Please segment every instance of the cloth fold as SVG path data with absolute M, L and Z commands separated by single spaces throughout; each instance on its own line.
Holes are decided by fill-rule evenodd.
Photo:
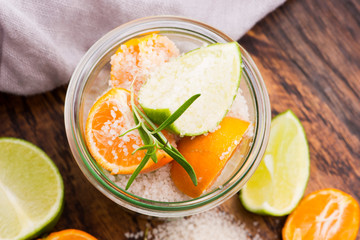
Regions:
M 82 56 L 93 43 L 110 30 L 128 21 L 147 16 L 164 15 L 175 15 L 188 17 L 208 24 L 223 31 L 233 38 L 237 40 L 244 34 L 258 21 L 286 0 L 235 0 L 219 1 L 197 0 L 124 0 L 55 0 L 51 1 L 39 0 L 28 1 L 22 0 L 0 0 L 0 91 L 24 95 L 29 95 L 51 90 L 58 86 L 65 84 L 70 78 L 72 72 Z

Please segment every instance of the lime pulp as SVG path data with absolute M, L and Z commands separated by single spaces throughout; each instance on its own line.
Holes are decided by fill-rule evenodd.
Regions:
M 310 169 L 310 162 L 308 145 L 304 129 L 300 121 L 292 111 L 289 110 L 272 119 L 269 143 L 264 156 L 258 168 L 250 179 L 241 191 L 240 195 L 240 199 L 246 209 L 252 212 L 275 216 L 281 216 L 289 214 L 297 205 L 304 193 L 308 181 Z
M 64 188 L 62 178 L 57 168 L 50 158 L 40 149 L 31 143 L 26 141 L 14 138 L 0 138 L 0 239 L 28 239 L 37 236 L 43 232 L 49 230 L 54 226 L 61 214 L 62 210 L 64 194 Z

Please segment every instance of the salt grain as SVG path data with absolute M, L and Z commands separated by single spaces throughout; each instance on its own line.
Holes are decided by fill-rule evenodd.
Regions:
M 128 191 L 138 196 L 149 199 L 159 201 L 167 202 L 171 202 L 189 200 L 190 198 L 178 190 L 171 179 L 170 172 L 171 164 L 168 164 L 163 167 L 155 171 L 148 173 L 139 174 L 135 180 L 132 184 Z M 114 183 L 123 188 L 124 188 L 130 177 L 130 175 L 116 175 L 115 178 Z M 107 171 L 105 172 L 110 175 Z
M 165 222 L 150 230 L 146 236 L 148 240 L 219 240 L 217 239 L 226 240 L 261 240 L 261 237 L 257 234 L 252 236 L 245 225 L 235 220 L 233 216 L 217 208 L 209 211 L 184 218 L 173 219 Z M 124 236 L 128 238 L 129 234 Z
M 112 117 L 115 119 L 116 118 L 116 114 L 114 110 L 111 110 L 110 112 Z
M 242 91 L 239 87 L 238 92 L 234 100 L 231 108 L 227 115 L 228 116 L 238 118 L 246 121 L 250 121 L 249 109 L 248 108 L 247 102 L 245 98 L 242 93 Z

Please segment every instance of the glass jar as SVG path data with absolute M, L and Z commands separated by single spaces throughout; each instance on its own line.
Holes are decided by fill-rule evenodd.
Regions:
M 269 135 L 271 114 L 268 94 L 262 78 L 250 55 L 241 47 L 241 51 L 243 63 L 243 69 L 240 87 L 249 107 L 250 120 L 253 124 L 253 135 L 243 140 L 241 152 L 243 157 L 236 165 L 232 165 L 232 172 L 218 187 L 198 198 L 179 202 L 162 202 L 146 199 L 132 194 L 118 186 L 108 178 L 104 171 L 91 156 L 85 143 L 84 135 L 86 118 L 91 107 L 98 97 L 104 93 L 109 87 L 108 83 L 110 70 L 110 58 L 116 51 L 119 46 L 130 39 L 153 32 L 166 36 L 176 44 L 181 52 L 187 52 L 207 44 L 233 42 L 231 38 L 219 31 L 202 23 L 186 18 L 171 16 L 155 16 L 136 20 L 120 26 L 108 33 L 95 43 L 83 57 L 73 73 L 68 87 L 65 104 L 65 124 L 68 141 L 75 160 L 86 177 L 99 191 L 118 204 L 132 211 L 146 215 L 167 218 L 185 216 L 201 212 L 219 205 L 238 192 L 251 176 L 259 164 L 265 151 Z

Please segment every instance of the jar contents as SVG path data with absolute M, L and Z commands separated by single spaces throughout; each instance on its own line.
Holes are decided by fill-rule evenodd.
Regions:
M 86 143 L 90 153 L 111 181 L 133 194 L 148 199 L 166 202 L 182 201 L 198 197 L 219 187 L 240 164 L 244 159 L 242 144 L 249 144 L 248 140 L 252 138 L 253 126 L 249 119 L 249 113 L 247 103 L 239 87 L 242 69 L 240 49 L 236 42 L 211 44 L 182 54 L 174 43 L 166 36 L 153 33 L 140 37 L 131 39 L 120 46 L 111 59 L 109 89 L 95 101 L 88 115 L 85 130 Z

